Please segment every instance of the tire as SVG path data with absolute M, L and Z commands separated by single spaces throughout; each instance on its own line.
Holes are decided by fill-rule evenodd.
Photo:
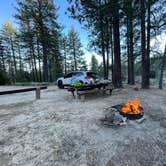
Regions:
M 84 84 L 84 82 L 82 80 L 78 81 L 82 84 Z
M 58 82 L 58 87 L 59 89 L 63 89 L 64 88 L 63 83 L 60 79 Z

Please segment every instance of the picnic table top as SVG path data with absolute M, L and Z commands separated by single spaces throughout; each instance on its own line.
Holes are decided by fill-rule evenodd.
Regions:
M 68 91 L 72 91 L 71 87 L 72 89 L 73 87 L 73 91 L 74 89 L 78 90 L 82 90 L 80 91 L 85 90 L 92 90 L 92 89 L 105 87 L 111 85 L 112 87 L 112 82 L 99 82 L 97 83 L 91 84 L 83 85 L 79 87 L 77 87 L 70 85 L 70 88 L 69 86 Z

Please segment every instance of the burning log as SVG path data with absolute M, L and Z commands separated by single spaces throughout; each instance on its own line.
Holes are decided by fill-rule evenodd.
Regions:
M 144 113 L 143 110 L 143 109 L 140 105 L 140 99 L 136 98 L 133 102 L 130 101 L 126 103 L 127 104 L 121 106 L 120 110 L 120 114 L 128 118 L 129 119 L 137 119 L 142 118 Z

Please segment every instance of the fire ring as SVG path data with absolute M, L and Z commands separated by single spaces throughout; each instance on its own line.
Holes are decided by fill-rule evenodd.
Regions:
M 121 106 L 119 110 L 119 113 L 123 116 L 130 120 L 134 120 L 142 118 L 144 114 L 143 108 L 140 106 L 139 107 L 140 113 L 135 114 L 131 113 L 125 113 L 121 111 L 121 108 L 124 106 Z

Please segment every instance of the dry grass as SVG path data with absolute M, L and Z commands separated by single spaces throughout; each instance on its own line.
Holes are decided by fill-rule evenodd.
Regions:
M 71 166 L 85 165 L 92 166 L 114 166 L 120 165 L 143 166 L 161 166 L 166 165 L 165 157 L 166 153 L 166 91 L 157 90 L 157 89 L 135 91 L 133 87 L 126 87 L 121 90 L 114 90 L 112 96 L 98 96 L 90 98 L 84 102 L 73 100 L 72 96 L 65 90 L 59 90 L 55 87 L 49 87 L 49 89 L 42 92 L 42 99 L 37 101 L 36 101 L 33 93 L 26 93 L 7 96 L 0 96 L 0 165 L 7 165 L 11 166 L 24 165 L 30 165 L 35 166 L 39 165 L 50 166 Z M 104 109 L 113 105 L 126 102 L 128 100 L 132 100 L 136 97 L 139 97 L 144 108 L 146 120 L 140 124 L 131 121 L 127 125 L 118 127 L 108 127 L 101 125 L 99 120 L 104 117 Z

